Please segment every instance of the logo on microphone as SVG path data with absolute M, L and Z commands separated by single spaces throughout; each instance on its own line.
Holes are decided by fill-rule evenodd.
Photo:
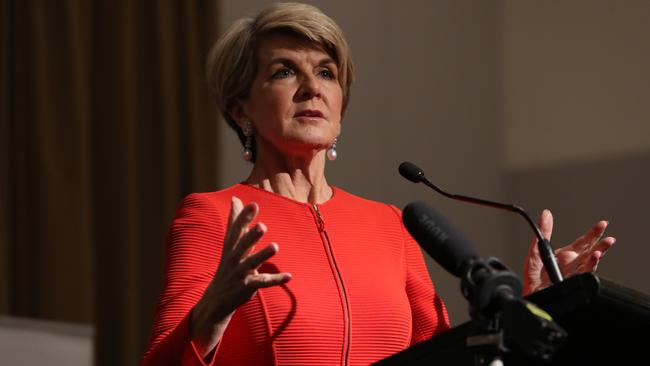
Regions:
M 432 234 L 440 244 L 446 242 L 449 238 L 449 234 L 431 218 L 425 214 L 419 215 L 418 221 L 426 230 L 428 232 Z

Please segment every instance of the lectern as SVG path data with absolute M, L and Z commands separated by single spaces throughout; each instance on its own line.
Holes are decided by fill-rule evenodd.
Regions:
M 569 278 L 562 282 L 531 295 L 526 298 L 548 312 L 553 318 L 568 334 L 565 342 L 549 362 L 537 359 L 505 344 L 506 351 L 502 355 L 504 365 L 650 365 L 650 295 L 639 292 L 590 273 L 586 273 Z M 375 364 L 380 366 L 399 365 L 487 365 L 494 352 L 494 347 L 485 331 L 469 321 Z

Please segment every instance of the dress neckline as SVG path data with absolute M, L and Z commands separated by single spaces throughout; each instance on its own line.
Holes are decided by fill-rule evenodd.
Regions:
M 237 184 L 259 192 L 264 193 L 273 197 L 285 200 L 296 204 L 301 205 L 312 207 L 315 205 L 308 202 L 301 202 L 288 197 L 282 195 L 278 193 L 270 191 L 264 189 L 253 185 L 247 182 L 243 181 Z M 329 185 L 332 190 L 332 194 L 329 199 L 321 203 L 315 204 L 319 207 L 326 206 L 333 202 L 337 198 L 339 190 L 338 188 L 332 185 Z

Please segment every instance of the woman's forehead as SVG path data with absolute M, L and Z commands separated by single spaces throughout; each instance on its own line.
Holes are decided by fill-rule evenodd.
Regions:
M 263 37 L 258 44 L 258 61 L 262 64 L 267 64 L 278 58 L 287 58 L 291 59 L 298 58 L 316 58 L 319 62 L 324 58 L 329 58 L 331 57 L 321 45 L 304 37 L 282 33 L 275 33 Z

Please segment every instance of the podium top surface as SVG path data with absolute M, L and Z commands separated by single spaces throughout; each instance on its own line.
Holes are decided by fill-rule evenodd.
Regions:
M 572 319 L 578 321 L 582 319 L 601 320 L 618 327 L 629 327 L 650 326 L 650 295 L 634 290 L 590 273 L 585 273 L 567 279 L 546 289 L 529 295 L 527 299 L 544 309 L 562 323 L 562 319 Z

